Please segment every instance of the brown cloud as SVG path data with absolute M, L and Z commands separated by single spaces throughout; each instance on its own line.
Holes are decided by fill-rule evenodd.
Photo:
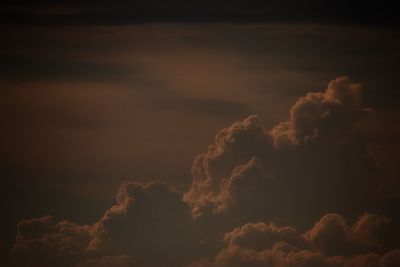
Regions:
M 371 253 L 367 254 L 362 254 L 354 256 L 347 260 L 346 261 L 344 264 L 345 267 L 378 267 L 378 264 L 380 257 L 378 254 L 374 253 Z
M 278 246 L 284 249 L 285 245 L 283 244 L 289 244 L 298 247 L 304 247 L 305 243 L 298 230 L 290 226 L 280 227 L 270 223 L 249 223 L 237 228 L 232 231 L 224 235 L 224 242 L 229 245 L 236 245 L 243 248 L 258 250 L 262 250 L 267 248 L 271 248 L 280 242 L 283 242 Z
M 392 267 L 399 266 L 400 264 L 400 250 L 395 250 L 387 253 L 380 259 L 379 264 L 380 267 Z
M 351 228 L 342 216 L 337 214 L 326 214 L 309 230 L 301 235 L 297 229 L 287 226 L 278 226 L 268 223 L 248 223 L 225 234 L 224 245 L 214 258 L 205 258 L 191 262 L 190 267 L 200 266 L 218 267 L 227 266 L 241 266 L 252 267 L 259 266 L 282 267 L 375 267 L 397 266 L 400 261 L 399 251 L 386 249 L 382 253 L 380 249 L 367 253 L 345 250 L 352 245 L 355 227 L 359 235 L 368 235 L 371 231 L 365 228 L 358 228 L 357 225 L 362 224 L 366 221 L 374 222 L 387 219 L 375 214 L 361 215 Z
M 220 131 L 206 153 L 198 155 L 192 166 L 193 183 L 184 197 L 191 207 L 194 217 L 200 217 L 206 214 L 223 212 L 233 214 L 237 223 L 244 223 L 252 220 L 278 217 L 285 218 L 296 212 L 303 211 L 305 217 L 314 218 L 327 210 L 333 210 L 347 214 L 363 212 L 366 205 L 370 205 L 374 181 L 374 165 L 367 151 L 368 140 L 362 131 L 358 128 L 358 124 L 371 110 L 362 106 L 361 92 L 362 86 L 351 82 L 347 77 L 341 77 L 330 82 L 325 92 L 309 93 L 298 100 L 291 109 L 289 120 L 279 124 L 268 131 L 263 128 L 261 119 L 255 114 Z M 340 190 L 341 198 L 336 196 Z
M 342 260 L 340 257 L 328 257 L 318 252 L 312 252 L 307 250 L 293 251 L 286 253 L 275 248 L 258 252 L 254 250 L 244 249 L 237 246 L 230 246 L 220 252 L 213 261 L 208 262 L 209 265 L 202 265 L 205 266 L 221 267 L 225 266 L 227 267 L 238 266 L 255 267 L 259 266 L 284 267 L 331 267 L 335 266 L 339 267 Z M 191 266 L 203 266 L 198 263 L 193 262 Z M 203 262 L 207 262 L 204 259 Z
M 141 266 L 159 266 L 159 264 L 178 265 L 188 260 L 196 251 L 196 245 L 189 207 L 181 200 L 182 196 L 176 190 L 161 182 L 155 182 L 144 184 L 133 182 L 124 182 L 121 186 L 117 195 L 117 204 L 108 209 L 100 220 L 92 225 L 78 225 L 68 221 L 54 223 L 54 219 L 50 216 L 21 221 L 18 225 L 18 232 L 13 252 L 16 266 L 72 266 L 78 262 L 82 262 L 80 266 L 105 266 L 111 262 L 125 266 L 131 266 L 132 261 Z M 119 255 L 133 255 L 128 257 Z
M 79 266 L 158 266 L 164 264 L 180 266 L 202 255 L 195 237 L 196 230 L 191 219 L 189 207 L 181 200 L 182 195 L 164 183 L 156 182 L 145 184 L 133 182 L 124 182 L 117 195 L 117 204 L 108 209 L 100 220 L 92 225 L 78 225 L 68 221 L 57 222 L 50 216 L 21 221 L 18 225 L 18 233 L 13 251 L 14 262 L 16 266 Z M 293 226 L 278 226 L 272 223 L 247 223 L 225 234 L 221 244 L 223 247 L 214 258 L 194 260 L 189 266 L 270 266 L 283 267 L 342 266 L 349 267 L 376 266 L 380 267 L 393 266 L 398 262 L 398 253 L 380 243 L 382 233 L 388 230 L 388 218 L 379 215 L 367 213 L 361 216 L 350 226 L 340 214 L 326 214 L 309 230 L 302 234 Z M 207 244 L 217 249 L 219 245 L 208 242 Z M 365 248 L 369 249 L 370 253 L 364 254 Z
M 365 249 L 380 249 L 386 243 L 388 243 L 388 237 L 393 234 L 393 226 L 390 219 L 384 216 L 376 215 L 378 214 L 365 213 L 364 215 L 360 216 L 350 229 L 350 232 L 352 241 L 361 246 Z
M 262 170 L 258 159 L 252 158 L 263 151 L 267 146 L 267 137 L 262 127 L 260 118 L 257 116 L 251 116 L 242 121 L 234 123 L 233 125 L 220 131 L 215 138 L 215 144 L 210 145 L 207 153 L 199 155 L 195 160 L 192 167 L 192 172 L 193 180 L 191 188 L 185 195 L 185 200 L 193 206 L 194 215 L 199 216 L 203 214 L 205 207 L 212 205 L 216 206 L 210 210 L 213 212 L 223 209 L 225 203 L 220 204 L 219 202 L 227 200 L 233 192 L 228 190 L 235 187 L 236 182 L 243 181 L 243 175 L 249 172 L 256 172 L 258 176 L 265 177 L 266 175 Z
M 362 108 L 361 94 L 362 88 L 361 84 L 355 84 L 350 82 L 349 78 L 345 77 L 341 77 L 330 82 L 325 92 L 310 92 L 305 96 L 300 98 L 292 107 L 290 111 L 290 117 L 288 121 L 282 122 L 273 128 L 270 133 L 275 147 L 293 144 L 297 145 L 309 142 L 313 139 L 319 137 L 323 137 L 327 138 L 331 137 L 338 138 L 345 137 L 347 133 L 354 129 L 355 124 L 368 110 Z
M 90 259 L 76 265 L 78 266 L 75 267 L 111 267 L 109 266 L 118 267 L 132 267 L 136 266 L 135 263 L 134 257 L 133 257 L 129 255 L 117 255 L 115 256 L 106 256 L 98 258 L 92 259 Z
M 51 216 L 27 220 L 23 220 L 18 223 L 16 241 L 12 252 L 15 265 L 20 266 L 44 267 L 51 266 L 70 266 L 75 262 L 84 257 L 88 244 L 93 237 L 91 231 L 91 227 L 87 225 L 80 225 L 67 221 L 62 221 L 56 224 Z
M 364 211 L 374 208 L 372 190 L 379 181 L 374 180 L 374 167 L 367 151 L 368 140 L 358 127 L 359 122 L 370 111 L 362 106 L 360 85 L 351 83 L 347 77 L 341 77 L 329 83 L 325 92 L 308 94 L 297 101 L 292 107 L 288 121 L 279 124 L 270 131 L 265 130 L 259 117 L 254 115 L 220 130 L 206 152 L 196 157 L 192 167 L 193 182 L 186 193 L 182 194 L 172 187 L 159 181 L 149 183 L 125 182 L 119 188 L 116 204 L 109 208 L 100 219 L 91 225 L 78 225 L 69 221 L 55 222 L 51 216 L 20 221 L 13 251 L 15 266 L 102 266 L 106 265 L 125 266 L 181 266 L 192 261 L 191 266 L 264 266 L 281 267 L 368 266 L 389 267 L 396 266 L 399 260 L 398 245 L 389 238 L 396 235 L 389 218 Z M 345 220 L 350 215 L 363 214 L 351 224 Z M 312 228 L 302 233 L 299 229 L 312 225 L 317 217 L 321 217 Z M 277 222 L 285 222 L 286 226 L 280 226 Z
M 126 254 L 132 254 L 139 264 L 148 264 L 157 266 L 160 262 L 173 264 L 174 265 L 184 260 L 194 253 L 195 239 L 194 240 L 190 211 L 187 205 L 181 200 L 181 196 L 176 190 L 161 182 L 154 182 L 143 185 L 144 184 L 133 182 L 125 182 L 121 186 L 117 195 L 117 204 L 106 211 L 102 218 L 93 226 L 94 238 L 91 242 L 89 249 L 94 252 L 100 252 L 104 251 L 109 253 Z M 150 255 L 158 255 L 155 257 Z
M 342 215 L 330 213 L 324 216 L 308 231 L 304 235 L 305 239 L 311 243 L 316 249 L 320 250 L 329 255 L 349 255 L 355 252 L 369 252 L 387 250 L 389 244 L 388 239 L 388 235 L 393 234 L 394 229 L 393 229 L 389 218 L 376 214 L 366 213 L 361 216 L 350 226 Z
M 327 214 L 320 219 L 305 235 L 306 240 L 307 240 L 317 248 L 325 252 L 329 255 L 340 255 L 347 247 L 348 237 L 348 233 L 347 224 L 344 218 L 337 214 Z

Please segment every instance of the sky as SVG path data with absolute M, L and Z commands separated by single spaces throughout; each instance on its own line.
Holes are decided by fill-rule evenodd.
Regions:
M 362 3 L 355 1 L 179 1 L 51 1 L 34 1 L 5 1 L 0 8 L 0 116 L 2 123 L 0 134 L 1 219 L 0 224 L 0 265 L 24 267 L 99 267 L 106 266 L 129 267 L 178 266 L 187 267 L 257 266 L 278 267 L 400 267 L 400 216 L 398 210 L 400 198 L 400 139 L 399 108 L 400 32 L 396 9 L 388 3 Z

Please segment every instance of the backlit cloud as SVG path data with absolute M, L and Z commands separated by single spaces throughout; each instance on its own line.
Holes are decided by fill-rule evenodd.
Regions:
M 341 77 L 330 82 L 324 92 L 310 93 L 296 101 L 291 109 L 289 119 L 277 125 L 270 130 L 265 129 L 260 116 L 252 115 L 218 132 L 214 141 L 205 152 L 195 158 L 192 168 L 192 184 L 184 193 L 161 181 L 145 183 L 130 181 L 122 183 L 117 193 L 116 203 L 106 210 L 101 217 L 90 225 L 81 225 L 67 220 L 57 221 L 51 216 L 21 220 L 17 226 L 17 234 L 12 254 L 15 266 L 43 267 L 58 266 L 72 267 L 109 266 L 211 266 L 216 267 L 227 266 L 316 267 L 394 267 L 400 264 L 399 240 L 395 225 L 390 217 L 365 211 L 380 209 L 379 202 L 374 203 L 373 189 L 379 182 L 375 176 L 375 167 L 368 153 L 367 147 L 369 140 L 357 125 L 371 111 L 363 105 L 361 96 L 362 86 L 351 82 L 347 77 Z
M 129 266 L 133 263 L 142 266 L 158 266 L 162 263 L 175 266 L 180 265 L 194 255 L 197 245 L 194 235 L 189 207 L 181 200 L 181 196 L 176 190 L 161 182 L 155 182 L 144 184 L 133 182 L 125 182 L 121 186 L 117 195 L 117 203 L 106 211 L 102 218 L 91 225 L 78 225 L 68 221 L 55 222 L 51 216 L 20 221 L 18 225 L 18 231 L 13 251 L 14 262 L 16 266 L 75 266 L 106 266 L 110 264 L 114 266 Z
M 298 230 L 293 227 L 287 226 L 276 226 L 272 224 L 264 223 L 249 223 L 237 228 L 232 231 L 225 234 L 224 242 L 225 246 L 217 254 L 214 258 L 205 258 L 194 261 L 188 266 L 192 267 L 199 266 L 219 267 L 224 266 L 242 266 L 251 267 L 260 266 L 283 267 L 362 267 L 370 266 L 379 267 L 393 266 L 400 263 L 399 251 L 387 249 L 368 252 L 345 251 L 352 241 L 352 228 L 340 214 L 326 214 L 310 229 L 301 235 Z M 357 226 L 368 218 L 377 218 L 384 219 L 384 217 L 373 214 L 366 214 L 359 217 L 353 226 Z M 359 234 L 369 234 L 369 229 L 360 230 Z
M 289 120 L 278 124 L 269 131 L 263 127 L 261 119 L 255 114 L 220 131 L 216 136 L 214 144 L 210 145 L 207 152 L 198 156 L 192 166 L 193 183 L 184 198 L 190 205 L 195 218 L 208 213 L 232 213 L 239 222 L 243 223 L 256 219 L 279 217 L 283 218 L 300 210 L 315 217 L 325 210 L 336 210 L 347 214 L 355 211 L 362 212 L 373 189 L 375 167 L 367 150 L 368 141 L 362 131 L 357 127 L 358 123 L 370 113 L 370 109 L 363 107 L 361 94 L 363 86 L 351 82 L 348 77 L 341 77 L 330 82 L 325 92 L 309 93 L 295 102 L 291 109 Z M 341 197 L 337 199 L 337 192 L 341 192 Z M 308 210 L 311 206 L 314 210 Z

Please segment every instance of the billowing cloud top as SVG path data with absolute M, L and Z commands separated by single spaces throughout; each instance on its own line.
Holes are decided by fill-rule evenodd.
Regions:
M 317 201 L 322 204 L 320 208 L 333 210 L 338 207 L 361 208 L 373 188 L 372 174 L 374 166 L 367 152 L 367 141 L 356 125 L 372 111 L 362 106 L 361 96 L 362 88 L 360 84 L 354 84 L 346 77 L 341 77 L 330 82 L 325 92 L 309 93 L 297 101 L 291 109 L 288 121 L 282 122 L 268 131 L 263 128 L 260 117 L 253 115 L 222 130 L 217 135 L 214 144 L 209 147 L 207 152 L 198 156 L 195 160 L 192 168 L 193 180 L 192 186 L 185 195 L 185 200 L 193 207 L 193 215 L 197 217 L 207 213 L 219 213 L 223 212 L 234 213 L 236 218 L 243 217 L 239 221 L 244 222 L 268 216 L 286 216 L 285 212 L 293 213 L 299 210 L 309 213 L 319 214 L 307 208 L 319 209 Z M 341 198 L 337 199 L 337 192 L 341 192 Z
M 260 266 L 283 267 L 320 267 L 329 266 L 360 267 L 364 266 L 387 267 L 400 266 L 399 238 L 396 233 L 397 222 L 385 216 L 366 211 L 380 210 L 374 190 L 379 182 L 375 176 L 375 166 L 367 151 L 368 140 L 358 125 L 372 110 L 363 106 L 361 96 L 363 86 L 351 82 L 347 77 L 341 77 L 330 82 L 325 92 L 312 92 L 301 98 L 291 107 L 289 119 L 268 130 L 263 127 L 261 118 L 254 115 L 219 131 L 207 151 L 196 157 L 192 167 L 192 185 L 183 193 L 160 181 L 145 184 L 136 182 L 123 182 L 117 194 L 116 204 L 109 208 L 99 220 L 90 225 L 79 225 L 67 220 L 56 222 L 52 216 L 48 216 L 20 221 L 17 227 L 18 232 L 12 254 L 16 266 L 184 266 Z
M 279 147 L 288 144 L 295 144 L 297 145 L 305 143 L 319 136 L 325 137 L 332 136 L 335 138 L 340 138 L 350 130 L 353 129 L 354 125 L 368 109 L 362 109 L 361 94 L 362 88 L 360 84 L 352 84 L 347 77 L 341 77 L 330 82 L 325 92 L 309 93 L 305 96 L 300 98 L 293 106 L 290 111 L 290 117 L 288 121 L 280 123 L 272 129 L 270 133 L 275 147 Z

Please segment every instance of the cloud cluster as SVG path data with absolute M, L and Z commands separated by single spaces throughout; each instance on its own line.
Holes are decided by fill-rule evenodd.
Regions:
M 192 208 L 194 217 L 200 217 L 212 213 L 231 213 L 242 223 L 256 219 L 265 219 L 278 216 L 283 217 L 292 216 L 295 211 L 303 210 L 305 217 L 318 216 L 327 210 L 335 210 L 347 215 L 355 212 L 362 213 L 371 198 L 371 193 L 373 182 L 374 165 L 367 151 L 367 139 L 357 126 L 372 110 L 362 106 L 361 95 L 361 85 L 352 83 L 347 77 L 341 77 L 330 82 L 324 92 L 309 93 L 297 101 L 291 109 L 289 120 L 280 123 L 268 131 L 264 129 L 260 117 L 253 115 L 222 130 L 216 136 L 214 144 L 210 145 L 207 152 L 200 155 L 195 159 L 192 167 L 193 183 L 184 198 Z M 341 197 L 337 199 L 337 192 L 341 192 Z
M 189 208 L 181 199 L 181 195 L 173 188 L 161 182 L 155 182 L 144 184 L 133 182 L 124 182 L 120 187 L 117 196 L 117 203 L 106 211 L 102 218 L 93 224 L 80 226 L 67 221 L 54 223 L 54 219 L 50 216 L 28 220 L 22 220 L 18 225 L 18 232 L 13 252 L 14 261 L 16 266 L 75 266 L 121 266 L 129 266 L 133 264 L 141 266 L 158 266 L 162 263 L 173 265 L 179 265 L 193 255 L 195 248 L 194 232 Z
M 13 250 L 13 256 L 16 266 L 30 266 L 34 267 L 57 266 L 71 266 L 77 261 L 84 257 L 85 251 L 93 236 L 91 230 L 91 226 L 85 225 L 78 225 L 68 221 L 54 222 L 54 218 L 49 215 L 44 217 L 20 221 L 17 226 L 17 232 L 16 241 Z
M 219 267 L 224 266 L 321 267 L 327 266 L 344 267 L 363 267 L 367 266 L 384 267 L 392 267 L 400 265 L 400 251 L 387 246 L 382 242 L 390 220 L 384 216 L 368 213 L 361 216 L 352 224 L 348 224 L 345 218 L 338 214 L 326 214 L 310 229 L 302 233 L 293 226 L 278 226 L 273 223 L 247 223 L 226 233 L 220 243 L 214 246 L 222 248 L 214 252 L 216 256 L 200 257 L 195 253 L 195 240 L 189 237 L 193 235 L 194 229 L 184 229 L 185 224 L 179 211 L 176 217 L 163 218 L 162 213 L 167 214 L 169 209 L 178 207 L 183 203 L 176 191 L 164 184 L 157 182 L 144 185 L 132 182 L 127 182 L 122 184 L 117 196 L 117 204 L 109 209 L 101 219 L 91 226 L 85 225 L 80 226 L 67 221 L 56 223 L 51 216 L 21 221 L 18 225 L 18 233 L 14 250 L 15 266 L 60 266 L 91 267 L 113 266 L 122 267 L 147 266 L 158 266 L 163 263 L 172 266 L 202 266 Z M 148 208 L 145 214 L 141 211 L 140 202 L 154 204 L 154 210 Z M 188 207 L 183 204 L 187 212 L 186 217 L 190 218 Z
M 214 260 L 201 260 L 190 264 L 191 267 L 199 266 L 206 267 L 240 266 L 253 267 L 263 266 L 278 267 L 392 267 L 399 266 L 400 250 L 395 250 L 388 252 L 382 256 L 374 253 L 359 255 L 349 258 L 338 256 L 333 256 L 329 257 L 320 252 L 313 252 L 309 250 L 291 250 L 291 248 L 287 248 L 286 244 L 278 244 L 271 249 L 259 252 L 252 250 L 245 249 L 235 246 L 228 247 L 219 253 Z
M 399 266 L 400 262 L 400 250 L 391 250 L 387 247 L 380 255 L 370 247 L 372 251 L 363 251 L 364 245 L 376 248 L 383 245 L 378 241 L 366 240 L 360 236 L 377 236 L 381 234 L 382 222 L 387 223 L 387 218 L 374 214 L 365 214 L 359 217 L 353 225 L 349 225 L 340 214 L 326 214 L 309 230 L 302 234 L 294 227 L 286 226 L 280 227 L 270 223 L 249 223 L 237 228 L 226 234 L 223 241 L 225 245 L 212 259 L 201 259 L 193 262 L 188 266 L 207 266 L 211 267 L 234 266 L 245 266 L 249 267 L 258 266 L 285 267 L 362 267 L 370 266 L 379 267 Z M 379 220 L 381 227 L 357 227 L 361 224 L 376 225 Z
M 269 131 L 265 130 L 259 117 L 254 115 L 221 130 L 206 152 L 196 157 L 192 167 L 193 180 L 189 189 L 183 193 L 160 181 L 147 183 L 125 182 L 119 188 L 115 205 L 109 208 L 99 220 L 90 225 L 78 225 L 67 220 L 56 222 L 52 216 L 19 221 L 15 245 L 12 252 L 15 266 L 43 267 L 52 266 L 79 267 L 100 266 L 215 266 L 328 267 L 389 267 L 400 266 L 399 238 L 396 233 L 395 224 L 387 217 L 367 212 L 373 203 L 374 167 L 367 151 L 368 141 L 359 129 L 358 124 L 370 111 L 362 106 L 361 95 L 361 85 L 351 83 L 348 78 L 342 77 L 330 82 L 325 92 L 310 93 L 298 100 L 291 109 L 289 119 L 278 124 Z M 351 223 L 344 219 L 363 214 Z

